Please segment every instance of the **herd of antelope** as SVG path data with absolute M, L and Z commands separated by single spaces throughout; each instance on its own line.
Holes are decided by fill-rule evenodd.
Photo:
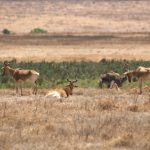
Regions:
M 144 80 L 150 80 L 150 68 L 140 66 L 134 70 L 130 70 L 126 71 L 123 75 L 121 75 L 112 71 L 113 72 L 109 72 L 100 76 L 99 85 L 102 89 L 102 87 L 104 83 L 108 85 L 107 86 L 108 88 L 112 88 L 115 87 L 118 91 L 120 86 L 121 87 L 123 83 L 124 82 L 128 79 L 129 82 L 131 82 L 133 77 L 137 78 L 139 82 L 140 95 L 141 93 L 142 95 L 142 85 Z M 33 70 L 17 68 L 16 69 L 12 68 L 8 62 L 4 62 L 4 66 L 1 68 L 2 72 L 2 76 L 4 76 L 6 74 L 10 74 L 13 78 L 15 80 L 16 86 L 16 93 L 20 92 L 19 91 L 19 86 L 20 88 L 21 95 L 23 95 L 22 86 L 23 83 L 28 82 L 32 83 L 32 89 L 33 87 L 32 94 L 37 94 L 37 80 L 39 76 L 39 74 L 37 71 Z M 69 97 L 68 96 L 73 94 L 73 88 L 76 87 L 77 87 L 77 85 L 73 84 L 77 82 L 77 80 L 72 81 L 68 79 L 66 80 L 70 83 L 63 88 L 53 89 L 52 89 L 47 93 L 45 97 L 54 97 L 58 99 L 65 97 Z

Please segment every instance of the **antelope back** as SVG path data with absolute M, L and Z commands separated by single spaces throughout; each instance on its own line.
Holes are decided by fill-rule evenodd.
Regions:
M 29 70 L 18 70 L 18 68 L 15 72 L 13 77 L 14 77 L 16 81 L 20 80 L 25 81 L 28 79 L 32 76 L 32 72 Z

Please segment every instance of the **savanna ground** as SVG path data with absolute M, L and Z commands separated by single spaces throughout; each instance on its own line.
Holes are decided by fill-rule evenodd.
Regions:
M 149 91 L 145 91 L 144 94 L 140 95 L 131 90 L 127 91 L 104 90 L 100 90 L 91 88 L 83 89 L 79 88 L 74 90 L 74 95 L 61 101 L 50 98 L 52 99 L 43 98 L 47 90 L 40 90 L 38 96 L 28 95 L 30 90 L 25 90 L 25 96 L 14 95 L 14 92 L 7 90 L 0 91 L 1 98 L 0 103 L 0 140 L 0 149 L 8 149 L 14 150 L 18 149 L 25 150 L 29 149 L 36 150 L 43 150 L 48 149 L 59 150 L 69 150 L 71 149 L 88 150 L 92 149 L 97 150 L 101 149 L 105 150 L 109 149 L 118 150 L 150 150 L 150 132 L 149 134 L 150 126 L 150 96 Z
M 150 20 L 150 0 L 119 0 L 60 0 L 31 0 L 33 1 L 25 0 L 21 1 L 17 0 L 0 0 L 0 30 L 8 29 L 14 34 L 11 36 L 0 36 L 0 60 L 3 60 L 15 58 L 19 61 L 39 61 L 43 60 L 50 61 L 87 60 L 98 61 L 103 58 L 112 59 L 139 59 L 150 60 Z M 39 36 L 30 34 L 30 31 L 35 28 L 40 28 L 45 29 L 48 33 L 45 35 Z
M 116 0 L 85 0 L 81 1 L 73 0 L 64 0 L 60 1 L 46 0 L 42 1 L 38 0 L 31 1 L 27 0 L 22 1 L 16 0 L 0 0 L 0 30 L 6 28 L 13 32 L 11 35 L 0 35 L 0 61 L 16 59 L 19 62 L 23 61 L 27 62 L 56 61 L 60 62 L 73 60 L 78 61 L 82 60 L 98 62 L 103 58 L 109 59 L 150 60 L 150 1 L 146 0 L 134 0 L 130 1 Z M 48 150 L 73 150 L 100 150 L 150 150 L 150 88 L 145 86 L 143 95 L 138 95 L 138 89 L 127 88 L 120 91 L 94 88 L 78 88 L 74 90 L 74 95 L 61 101 L 52 99 L 45 99 L 44 96 L 48 89 L 39 89 L 37 96 L 30 95 L 29 89 L 24 89 L 24 96 L 16 95 L 12 84 L 10 89 L 0 89 L 0 150 Z M 46 29 L 48 33 L 37 35 L 29 32 L 36 27 Z

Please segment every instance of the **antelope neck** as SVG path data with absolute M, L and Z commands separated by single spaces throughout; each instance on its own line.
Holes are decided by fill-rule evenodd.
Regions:
M 10 67 L 8 67 L 9 72 L 12 77 L 13 75 L 15 71 L 16 70 Z
M 71 90 L 70 86 L 66 86 L 65 88 L 64 86 L 64 90 L 66 93 L 68 97 L 69 95 L 69 91 Z

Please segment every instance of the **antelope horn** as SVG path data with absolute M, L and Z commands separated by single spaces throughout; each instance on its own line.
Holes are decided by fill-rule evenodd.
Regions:
M 71 81 L 74 83 L 78 81 L 76 76 L 75 75 L 75 80 Z

